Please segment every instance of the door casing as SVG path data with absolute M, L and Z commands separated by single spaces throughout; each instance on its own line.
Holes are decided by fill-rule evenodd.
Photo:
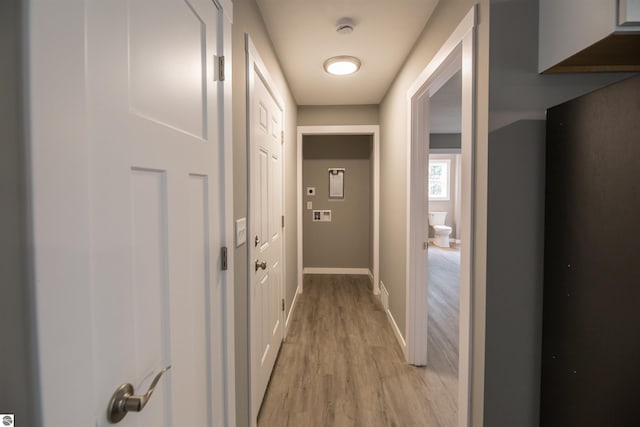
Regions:
M 246 118 L 248 167 L 247 186 L 247 203 L 249 215 L 247 217 L 247 230 L 252 230 L 251 201 L 252 190 L 251 185 L 251 157 L 253 153 L 252 133 L 251 129 L 253 117 L 251 110 L 252 106 L 252 88 L 251 79 L 261 78 L 281 111 L 282 115 L 281 128 L 285 129 L 285 104 L 265 64 L 249 35 L 245 34 L 246 65 L 247 109 L 247 120 Z M 260 406 L 255 404 L 253 395 L 256 379 L 254 375 L 253 363 L 254 357 L 252 345 L 253 335 L 252 321 L 253 309 L 251 286 L 254 273 L 253 269 L 255 258 L 251 242 L 247 240 L 247 257 L 248 261 L 247 270 L 247 285 L 249 324 L 248 342 L 249 378 L 249 396 L 250 426 L 256 426 Z M 281 273 L 280 294 L 284 299 L 286 278 L 286 261 L 285 257 L 286 249 L 286 229 L 283 225 L 281 232 L 281 251 L 280 258 L 282 274 Z M 286 216 L 285 207 L 285 152 L 284 147 L 281 152 L 282 172 L 281 192 L 282 196 L 282 215 Z M 284 309 L 280 314 L 283 331 L 283 341 L 286 336 Z M 256 69 L 262 75 L 256 77 Z
M 303 198 L 302 167 L 303 161 L 302 156 L 303 136 L 308 135 L 371 135 L 373 140 L 373 210 L 373 270 L 372 274 L 373 292 L 376 296 L 380 294 L 379 283 L 379 211 L 380 189 L 380 140 L 379 136 L 380 130 L 378 125 L 340 125 L 338 126 L 298 126 L 297 131 L 297 194 L 296 198 L 297 214 L 297 257 L 298 261 L 297 270 L 298 271 L 296 296 L 303 292 L 303 213 L 302 202 Z M 292 304 L 291 312 L 295 309 Z
M 426 178 L 429 148 L 429 122 L 428 118 L 429 98 L 455 73 L 462 68 L 462 130 L 461 134 L 462 158 L 461 270 L 460 275 L 458 385 L 458 426 L 463 427 L 470 425 L 471 371 L 472 342 L 471 331 L 473 284 L 474 211 L 475 177 L 474 173 L 475 155 L 475 98 L 477 5 L 474 5 L 433 58 L 410 87 L 407 93 L 408 131 L 410 138 L 407 151 L 407 238 L 406 349 L 407 363 L 420 366 L 427 365 L 427 339 L 428 303 L 426 242 L 428 233 L 428 223 L 424 213 L 427 203 Z

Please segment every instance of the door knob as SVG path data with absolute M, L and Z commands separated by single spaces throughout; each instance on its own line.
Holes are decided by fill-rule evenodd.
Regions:
M 255 271 L 257 271 L 259 269 L 265 270 L 267 266 L 266 262 L 265 261 L 259 262 L 257 259 L 255 262 Z
M 143 395 L 134 395 L 134 387 L 129 383 L 124 383 L 118 387 L 112 396 L 107 411 L 107 418 L 109 422 L 113 424 L 117 423 L 123 419 L 129 411 L 138 412 L 142 411 L 153 393 L 158 382 L 163 374 L 172 367 L 169 365 L 157 374 L 146 393 Z

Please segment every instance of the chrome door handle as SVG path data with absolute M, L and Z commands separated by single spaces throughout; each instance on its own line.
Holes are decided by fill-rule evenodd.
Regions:
M 259 262 L 257 259 L 255 262 L 255 271 L 259 271 L 257 270 L 260 269 L 265 270 L 267 267 L 267 265 L 265 261 Z
M 118 387 L 112 396 L 107 411 L 107 418 L 109 422 L 113 424 L 117 423 L 123 419 L 129 411 L 138 412 L 142 411 L 153 393 L 158 382 L 163 374 L 172 367 L 169 365 L 156 375 L 147 391 L 144 395 L 134 395 L 134 387 L 129 383 L 123 383 Z

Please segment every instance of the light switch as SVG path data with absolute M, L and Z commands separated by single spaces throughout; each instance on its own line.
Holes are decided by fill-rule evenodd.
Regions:
M 246 242 L 246 218 L 240 218 L 242 219 L 237 219 L 235 222 L 235 233 L 236 247 L 240 246 Z
M 307 201 L 307 210 L 311 210 L 312 208 L 312 203 L 311 201 Z

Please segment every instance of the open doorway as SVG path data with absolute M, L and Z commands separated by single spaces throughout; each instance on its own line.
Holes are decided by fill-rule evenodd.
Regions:
M 373 139 L 372 135 L 305 135 L 303 139 L 302 155 L 303 159 L 303 268 L 303 274 L 343 274 L 368 275 L 373 283 L 373 173 L 372 163 Z
M 447 225 L 446 218 L 440 220 L 442 226 L 440 240 L 454 240 L 454 246 L 459 247 L 459 268 L 453 268 L 452 281 L 455 281 L 455 271 L 459 272 L 457 303 L 458 319 L 448 340 L 453 341 L 449 354 L 451 371 L 457 373 L 455 384 L 451 386 L 457 417 L 457 426 L 469 426 L 470 389 L 471 325 L 472 256 L 473 193 L 474 121 L 474 80 L 475 64 L 474 43 L 477 9 L 473 7 L 408 91 L 408 107 L 411 119 L 409 126 L 410 141 L 408 153 L 408 202 L 409 224 L 407 231 L 407 359 L 409 363 L 422 366 L 431 364 L 428 334 L 428 330 L 436 326 L 431 311 L 436 309 L 429 304 L 430 288 L 430 269 L 429 258 L 435 258 L 428 246 L 429 226 L 429 212 L 440 212 L 431 209 L 429 198 L 429 154 L 435 154 L 438 135 L 456 133 L 452 131 L 437 132 L 437 112 L 459 117 L 459 157 L 442 158 L 445 153 L 440 153 L 441 176 L 442 168 L 453 169 L 459 169 L 459 178 L 453 189 L 455 200 L 455 187 L 459 185 L 458 214 L 454 209 Z M 439 98 L 450 98 L 447 105 L 443 102 L 439 102 Z M 451 284 L 444 283 L 444 288 L 451 290 Z M 454 291 L 452 298 L 454 306 L 456 298 Z M 453 308 L 448 315 L 456 315 Z M 456 233 L 451 237 L 455 227 Z
M 429 98 L 428 122 L 429 126 L 429 141 L 427 165 L 427 210 L 428 227 L 427 278 L 428 317 L 427 326 L 427 376 L 437 378 L 443 388 L 437 397 L 441 407 L 451 408 L 452 422 L 456 423 L 454 415 L 457 411 L 458 389 L 460 271 L 461 216 L 462 212 L 461 159 L 461 125 L 462 73 L 460 69 Z
M 361 270 L 367 272 L 373 284 L 373 294 L 379 294 L 379 185 L 379 126 L 298 126 L 297 148 L 298 158 L 297 165 L 298 199 L 297 205 L 298 213 L 298 294 L 303 292 L 303 275 L 305 270 L 310 273 L 321 273 L 325 272 L 342 273 L 360 273 L 359 269 L 354 270 L 343 266 L 339 269 L 305 266 L 303 260 L 305 251 L 304 240 L 304 215 L 307 214 L 307 223 L 319 225 L 324 221 L 332 220 L 331 207 L 341 207 L 344 202 L 345 194 L 332 194 L 332 183 L 336 183 L 341 180 L 332 181 L 330 174 L 334 172 L 341 176 L 343 181 L 349 178 L 347 169 L 336 163 L 332 166 L 326 165 L 322 166 L 326 171 L 325 179 L 317 178 L 318 185 L 303 180 L 304 148 L 305 137 L 311 138 L 317 144 L 322 144 L 322 138 L 333 136 L 338 138 L 330 144 L 356 136 L 363 137 L 369 141 L 367 145 L 369 169 L 371 196 L 367 204 L 370 211 L 370 219 L 371 251 L 368 255 L 370 262 L 370 268 Z M 312 187 L 315 195 L 320 189 L 325 190 L 327 203 L 321 206 L 313 202 L 320 200 L 317 196 L 311 196 L 307 193 Z M 312 150 L 308 153 L 313 157 L 318 157 L 318 150 Z M 319 214 L 318 220 L 309 215 Z M 304 181 L 308 183 L 307 187 L 303 186 Z M 308 208 L 310 202 L 312 208 Z

